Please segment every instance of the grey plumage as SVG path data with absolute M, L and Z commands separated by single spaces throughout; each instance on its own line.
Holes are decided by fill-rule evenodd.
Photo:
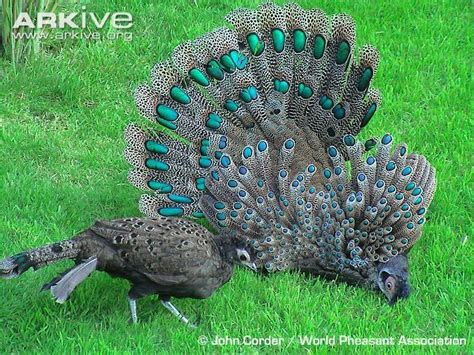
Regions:
M 97 257 L 91 256 L 90 258 L 79 264 L 73 268 L 62 277 L 58 282 L 51 286 L 51 292 L 56 302 L 60 303 L 64 303 L 77 286 L 94 271 L 96 270 L 97 264 Z
M 154 65 L 150 85 L 140 86 L 136 92 L 136 102 L 139 110 L 145 117 L 183 137 L 187 143 L 152 129 L 145 131 L 131 123 L 124 132 L 127 145 L 125 156 L 133 167 L 128 177 L 131 183 L 147 192 L 140 200 L 140 210 L 148 216 L 173 216 L 206 217 L 221 233 L 236 232 L 248 239 L 257 254 L 259 268 L 271 272 L 288 269 L 297 269 L 341 279 L 385 292 L 386 270 L 381 283 L 381 264 L 390 271 L 391 259 L 407 266 L 405 255 L 421 234 L 426 212 L 435 191 L 435 170 L 422 155 L 408 153 L 405 143 L 394 147 L 392 135 L 386 134 L 381 138 L 358 142 L 356 136 L 370 121 L 381 102 L 380 93 L 370 86 L 379 64 L 378 50 L 369 45 L 362 46 L 357 57 L 355 47 L 355 25 L 350 16 L 341 13 L 330 18 L 320 10 L 305 10 L 294 4 L 279 6 L 265 1 L 257 10 L 237 9 L 226 17 L 234 28 L 220 28 L 197 39 L 179 45 L 168 60 Z M 408 274 L 394 281 L 407 284 Z M 366 155 L 375 146 L 375 154 Z
M 60 275 L 44 286 L 43 290 L 50 289 L 56 301 L 62 304 L 80 283 L 95 270 L 104 271 L 111 275 L 129 280 L 132 286 L 128 294 L 132 313 L 132 319 L 136 322 L 136 300 L 149 295 L 158 294 L 164 306 L 177 316 L 178 311 L 170 302 L 171 297 L 182 298 L 186 297 L 202 299 L 210 296 L 231 278 L 234 264 L 242 264 L 255 270 L 254 255 L 241 238 L 232 235 L 215 236 L 200 225 L 188 220 L 163 217 L 157 218 L 132 218 L 109 221 L 99 221 L 89 228 L 71 239 L 23 252 L 0 261 L 0 278 L 10 278 L 17 277 L 30 268 L 37 269 L 59 260 L 67 258 L 75 260 L 76 266 Z M 191 325 L 185 316 L 180 315 L 181 321 Z

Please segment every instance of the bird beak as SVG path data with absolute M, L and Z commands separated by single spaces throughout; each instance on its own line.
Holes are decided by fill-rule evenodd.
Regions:
M 247 264 L 247 265 L 252 271 L 256 272 L 258 271 L 257 266 L 255 263 L 250 263 L 252 264 Z

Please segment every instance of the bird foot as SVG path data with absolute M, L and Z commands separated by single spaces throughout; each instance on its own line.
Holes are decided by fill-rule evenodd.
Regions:
M 130 298 L 128 299 L 129 303 L 131 315 L 131 319 L 129 321 L 130 324 L 136 324 L 138 323 L 137 310 L 137 304 L 135 299 Z
M 166 300 L 161 300 L 162 305 L 167 309 L 174 315 L 182 322 L 186 324 L 189 328 L 193 329 L 197 329 L 198 323 L 194 323 L 189 321 L 190 320 L 183 315 L 172 303 Z

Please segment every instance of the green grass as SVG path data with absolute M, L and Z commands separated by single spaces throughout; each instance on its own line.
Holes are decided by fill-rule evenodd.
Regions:
M 380 50 L 382 62 L 375 83 L 384 95 L 383 107 L 363 133 L 363 138 L 392 131 L 396 140 L 407 142 L 411 150 L 422 152 L 437 169 L 438 187 L 422 237 L 410 253 L 412 296 L 390 308 L 379 294 L 295 274 L 277 274 L 265 279 L 240 269 L 228 284 L 208 300 L 178 300 L 176 305 L 189 315 L 201 314 L 203 322 L 196 331 L 187 330 L 151 297 L 139 302 L 140 324 L 128 326 L 127 282 L 99 273 L 88 279 L 65 305 L 54 304 L 47 293 L 38 293 L 39 287 L 66 266 L 67 262 L 34 273 L 29 271 L 20 279 L 2 282 L 0 289 L 0 353 L 143 352 L 178 353 L 189 352 L 328 352 L 332 350 L 349 352 L 472 353 L 473 209 L 472 79 L 472 9 L 469 1 L 376 1 L 300 1 L 305 8 L 317 6 L 329 13 L 348 12 L 358 23 L 358 43 L 372 43 Z M 0 211 L 0 257 L 71 236 L 90 225 L 95 219 L 139 215 L 136 203 L 140 193 L 126 182 L 128 166 L 122 158 L 123 145 L 122 132 L 128 121 L 141 121 L 133 102 L 132 89 L 147 79 L 151 65 L 167 56 L 176 45 L 224 24 L 223 16 L 237 6 L 257 6 L 251 1 L 224 2 L 215 0 L 177 1 L 96 1 L 89 2 L 88 9 L 102 15 L 107 11 L 128 11 L 134 14 L 133 41 L 48 41 L 46 53 L 15 69 L 5 62 L 0 62 Z M 373 337 L 461 337 L 469 339 L 468 347 L 350 347 L 302 346 L 288 339 L 297 335 Z M 199 335 L 226 337 L 282 337 L 286 339 L 281 347 L 200 346 L 198 340 Z

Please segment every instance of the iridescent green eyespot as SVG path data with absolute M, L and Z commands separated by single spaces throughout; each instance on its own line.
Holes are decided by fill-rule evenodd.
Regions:
M 171 168 L 170 167 L 168 164 L 155 159 L 148 158 L 145 162 L 146 167 L 157 170 L 162 171 L 167 171 Z
M 364 91 L 365 90 L 369 87 L 370 81 L 373 75 L 373 72 L 372 68 L 368 67 L 369 68 L 365 68 L 360 77 L 357 85 L 357 89 L 360 91 Z
M 345 110 L 343 106 L 339 103 L 340 104 L 335 105 L 332 111 L 333 114 L 336 119 L 343 119 L 345 116 Z
M 182 195 L 170 194 L 169 193 L 168 198 L 172 201 L 178 203 L 182 203 L 189 204 L 193 203 L 193 200 L 187 196 Z
M 209 81 L 206 76 L 202 73 L 202 71 L 196 68 L 194 68 L 189 71 L 189 75 L 193 81 L 194 80 L 197 83 L 203 86 L 207 86 L 209 85 Z
M 302 52 L 304 50 L 306 42 L 306 35 L 301 29 L 297 29 L 293 31 L 294 49 L 297 54 L 298 53 Z
M 191 101 L 189 96 L 180 88 L 176 86 L 173 86 L 170 91 L 170 95 L 172 99 L 182 104 L 189 104 L 190 102 Z
M 340 65 L 345 63 L 349 56 L 350 52 L 350 46 L 348 42 L 344 40 L 339 45 L 338 50 L 336 56 L 336 63 Z
M 151 140 L 149 140 L 145 142 L 145 146 L 147 150 L 158 154 L 166 154 L 169 152 L 169 148 L 167 146 L 163 145 Z
M 326 42 L 325 38 L 321 35 L 317 35 L 315 38 L 314 42 L 313 51 L 313 55 L 315 59 L 319 59 L 323 56 L 325 48 Z
M 232 100 L 229 99 L 225 102 L 224 107 L 231 112 L 236 112 L 238 110 L 238 106 L 236 102 Z
M 158 209 L 158 212 L 160 215 L 168 217 L 169 216 L 173 216 L 177 217 L 182 216 L 184 212 L 183 208 L 177 207 L 165 207 L 167 208 L 162 208 Z
M 277 53 L 281 53 L 284 49 L 285 41 L 285 35 L 283 31 L 280 29 L 276 28 L 272 30 L 272 34 L 273 44 L 274 48 Z
M 210 60 L 212 61 L 209 61 L 206 67 L 206 72 L 213 78 L 220 81 L 221 80 L 223 80 L 224 76 L 224 72 L 222 69 L 220 64 L 215 60 Z
M 226 54 L 225 54 L 221 56 L 220 61 L 223 66 L 224 66 L 224 70 L 225 70 L 230 73 L 234 72 L 236 68 L 235 64 L 230 56 Z
M 377 107 L 376 103 L 372 103 L 369 107 L 365 115 L 362 120 L 361 124 L 361 128 L 365 127 L 369 122 L 373 116 L 377 108 Z
M 328 110 L 333 106 L 333 102 L 331 98 L 330 98 L 326 95 L 322 95 L 319 101 L 320 106 L 324 109 L 327 110 Z
M 260 39 L 256 33 L 252 33 L 248 35 L 247 36 L 247 41 L 251 51 L 253 55 L 258 56 L 262 54 L 265 48 L 265 46 L 264 42 L 260 40 Z
M 306 99 L 310 98 L 313 94 L 313 89 L 310 87 L 302 83 L 301 82 L 298 86 L 298 95 Z
M 165 105 L 161 104 L 160 104 L 158 105 L 157 106 L 157 113 L 160 117 L 169 121 L 175 121 L 178 117 L 178 113 L 173 109 Z
M 243 70 L 248 63 L 248 59 L 241 53 L 235 50 L 231 50 L 229 54 L 235 65 L 239 70 Z
M 274 82 L 274 86 L 275 90 L 284 94 L 288 92 L 289 88 L 289 84 L 287 81 L 283 80 L 275 79 Z
M 210 113 L 206 122 L 206 127 L 210 128 L 211 129 L 218 129 L 221 125 L 223 121 L 223 120 L 220 116 L 215 113 Z
M 161 193 L 167 193 L 171 192 L 173 188 L 172 187 L 170 184 L 164 183 L 158 181 L 150 180 L 147 184 L 149 188 L 150 188 Z

